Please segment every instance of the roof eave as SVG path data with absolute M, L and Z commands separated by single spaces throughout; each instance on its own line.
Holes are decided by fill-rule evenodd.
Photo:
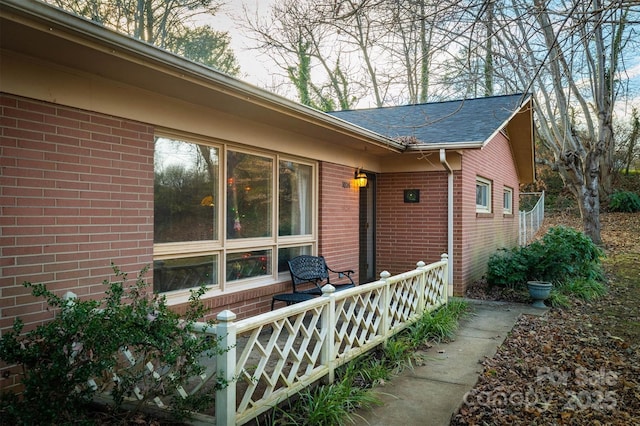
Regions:
M 243 101 L 293 117 L 313 125 L 331 129 L 337 132 L 363 140 L 368 143 L 397 153 L 405 151 L 405 146 L 397 141 L 342 120 L 320 111 L 261 89 L 218 71 L 185 59 L 146 43 L 101 27 L 93 22 L 73 15 L 40 2 L 20 0 L 0 0 L 0 16 L 4 19 L 19 21 L 23 25 L 31 25 L 35 23 L 65 32 L 64 37 L 78 37 L 89 43 L 99 44 L 103 50 L 121 58 L 124 54 L 133 59 L 164 69 L 174 76 L 179 76 L 186 79 L 203 81 L 211 89 L 233 95 Z

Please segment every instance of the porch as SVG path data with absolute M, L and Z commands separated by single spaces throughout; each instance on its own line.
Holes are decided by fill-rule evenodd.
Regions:
M 338 292 L 328 285 L 323 288 L 323 296 L 236 322 L 236 315 L 230 311 L 223 311 L 217 317 L 218 324 L 213 328 L 202 322 L 195 326 L 204 334 L 222 338 L 221 346 L 230 350 L 214 358 L 203 360 L 208 369 L 204 374 L 191 380 L 178 390 L 183 397 L 212 389 L 219 380 L 229 385 L 216 392 L 215 407 L 207 412 L 195 414 L 194 423 L 224 425 L 245 424 L 318 380 L 333 382 L 336 368 L 381 344 L 417 320 L 425 313 L 447 303 L 447 278 L 448 256 L 443 254 L 440 261 L 427 265 L 418 261 L 416 269 L 392 276 L 387 272 L 381 272 L 379 280 Z M 165 409 L 164 402 L 158 399 L 155 404 Z

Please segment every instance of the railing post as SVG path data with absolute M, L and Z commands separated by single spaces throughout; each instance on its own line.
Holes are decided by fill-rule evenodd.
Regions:
M 227 386 L 216 391 L 215 409 L 216 421 L 216 426 L 232 426 L 236 424 L 236 385 L 235 378 L 236 356 L 236 324 L 233 322 L 236 318 L 236 314 L 229 310 L 224 310 L 217 315 L 216 335 L 220 338 L 220 344 L 224 351 L 222 354 L 217 355 L 216 360 L 217 377 L 225 383 Z
M 538 216 L 539 226 L 540 227 L 544 220 L 544 215 L 545 197 L 545 193 L 543 190 L 539 201 L 540 205 Z
M 443 288 L 442 295 L 443 293 L 444 304 L 447 304 L 448 300 L 448 295 L 453 293 L 453 282 L 449 283 L 449 266 L 450 268 L 448 254 L 444 252 L 441 256 L 441 261 L 445 263 L 443 270 Z M 448 287 L 451 286 L 451 288 Z
M 422 315 L 425 309 L 425 295 L 428 284 L 425 270 L 424 272 L 423 270 L 420 279 L 420 285 L 418 290 L 419 297 L 417 307 L 417 314 Z M 425 263 L 422 261 L 418 261 L 415 268 L 419 270 L 425 266 Z
M 381 305 L 383 330 L 384 344 L 386 345 L 388 333 L 390 328 L 389 308 L 390 306 L 390 292 L 388 278 L 392 275 L 387 271 L 382 271 L 380 274 L 380 278 L 385 281 L 385 285 L 383 291 L 383 295 L 381 299 Z
M 335 287 L 329 284 L 327 284 L 322 287 L 322 297 L 325 298 L 326 302 L 323 309 L 324 311 L 321 320 L 321 324 L 322 330 L 326 330 L 327 334 L 321 348 L 321 363 L 327 366 L 328 370 L 328 374 L 325 380 L 329 383 L 333 383 L 335 379 L 335 366 L 336 362 L 335 345 L 335 336 L 334 332 L 336 324 L 335 299 Z

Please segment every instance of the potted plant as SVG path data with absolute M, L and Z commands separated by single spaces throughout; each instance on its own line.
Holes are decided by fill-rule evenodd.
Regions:
M 532 281 L 528 281 L 527 286 L 531 297 L 534 301 L 532 306 L 540 308 L 545 308 L 544 300 L 548 298 L 551 290 L 553 286 L 550 281 L 541 281 L 536 280 Z
M 552 287 L 552 277 L 557 274 L 554 256 L 549 255 L 547 247 L 536 241 L 530 244 L 528 252 L 529 276 L 535 279 L 527 281 L 527 286 L 530 296 L 534 301 L 532 305 L 539 308 L 545 308 L 544 300 L 549 297 Z

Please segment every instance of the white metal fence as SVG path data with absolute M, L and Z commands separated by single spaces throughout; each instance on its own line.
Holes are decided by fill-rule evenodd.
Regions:
M 332 383 L 336 368 L 378 345 L 419 319 L 425 313 L 447 303 L 447 255 L 443 253 L 441 261 L 429 265 L 419 262 L 415 270 L 392 276 L 387 272 L 382 272 L 380 280 L 338 292 L 329 286 L 325 286 L 321 297 L 236 322 L 236 315 L 230 311 L 223 311 L 217 316 L 218 323 L 214 328 L 201 323 L 203 333 L 223 337 L 221 344 L 230 350 L 216 358 L 214 368 L 208 369 L 211 373 L 196 385 L 185 386 L 186 392 L 193 393 L 214 385 L 206 380 L 220 378 L 229 383 L 227 387 L 216 392 L 215 412 L 197 416 L 200 421 L 209 422 L 219 425 L 233 425 L 246 423 L 320 379 Z
M 540 227 L 541 227 L 544 220 L 544 191 L 539 193 L 521 193 L 520 196 L 540 196 L 534 207 L 529 211 L 519 211 L 519 246 L 526 246 L 533 238 Z

